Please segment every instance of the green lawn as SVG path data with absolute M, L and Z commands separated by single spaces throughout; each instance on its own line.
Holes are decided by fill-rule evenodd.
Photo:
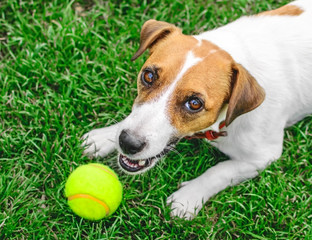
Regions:
M 142 1 L 72 1 L 9 0 L 0 2 L 0 102 L 0 239 L 293 239 L 312 239 L 312 176 L 312 117 L 307 118 L 286 131 L 283 156 L 255 178 L 237 186 L 228 188 L 210 200 L 196 218 L 191 221 L 170 218 L 170 212 L 166 205 L 166 198 L 177 189 L 179 183 L 196 177 L 218 161 L 226 160 L 225 156 L 201 140 L 182 141 L 175 152 L 170 153 L 164 161 L 148 173 L 138 176 L 127 176 L 117 170 L 124 187 L 124 196 L 121 206 L 111 218 L 97 222 L 84 220 L 73 214 L 67 205 L 64 195 L 64 184 L 70 172 L 78 166 L 92 161 L 82 155 L 80 136 L 93 128 L 106 126 L 122 119 L 130 112 L 133 99 L 136 95 L 136 76 L 147 55 L 134 62 L 129 60 L 138 48 L 140 26 L 150 18 L 171 22 L 183 28 L 184 33 L 193 34 L 225 24 L 245 14 L 251 14 L 278 7 L 290 1 L 286 0 L 267 0 L 213 1 L 209 0 L 185 1 L 146 0 Z M 105 158 L 92 160 L 107 164 L 116 169 L 116 153 Z

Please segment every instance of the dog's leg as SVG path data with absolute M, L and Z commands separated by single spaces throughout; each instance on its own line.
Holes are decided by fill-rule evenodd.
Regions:
M 103 128 L 95 129 L 85 134 L 82 138 L 85 141 L 82 143 L 82 147 L 84 147 L 84 154 L 89 156 L 90 157 L 102 157 L 110 153 L 116 149 L 116 136 L 120 123 L 118 123 L 111 126 Z
M 167 198 L 167 204 L 171 204 L 171 216 L 176 216 L 190 220 L 195 217 L 206 201 L 212 196 L 229 186 L 234 185 L 247 179 L 252 178 L 258 175 L 258 170 L 263 169 L 266 165 L 261 160 L 260 164 L 255 164 L 255 162 L 250 162 L 234 160 L 227 160 L 229 161 L 222 162 L 209 169 L 202 175 L 190 181 L 181 184 L 181 188 L 170 196 Z

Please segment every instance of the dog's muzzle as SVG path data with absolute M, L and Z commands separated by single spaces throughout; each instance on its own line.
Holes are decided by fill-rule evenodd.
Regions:
M 120 167 L 127 172 L 132 174 L 139 173 L 145 171 L 155 165 L 155 163 L 165 155 L 172 149 L 173 149 L 175 145 L 179 139 L 177 138 L 171 139 L 164 149 L 158 154 L 144 159 L 138 159 L 135 155 L 145 150 L 147 143 L 145 139 L 139 137 L 132 133 L 128 130 L 122 130 L 119 136 L 119 144 L 121 152 L 119 155 L 118 160 Z

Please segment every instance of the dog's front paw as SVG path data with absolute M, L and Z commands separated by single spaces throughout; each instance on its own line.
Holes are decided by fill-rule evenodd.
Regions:
M 81 138 L 85 141 L 83 141 L 82 146 L 84 149 L 84 154 L 90 157 L 101 157 L 105 156 L 115 150 L 116 146 L 116 128 L 113 124 L 113 126 L 93 130 L 87 133 Z
M 202 207 L 203 206 L 204 194 L 203 195 L 204 190 L 202 186 L 198 184 L 197 180 L 192 180 L 194 181 L 185 182 L 181 184 L 182 187 L 177 191 L 172 194 L 172 195 L 168 197 L 167 202 L 168 205 L 171 205 L 171 216 L 174 217 L 178 217 L 183 218 L 187 220 L 190 220 L 194 218 L 198 213 Z

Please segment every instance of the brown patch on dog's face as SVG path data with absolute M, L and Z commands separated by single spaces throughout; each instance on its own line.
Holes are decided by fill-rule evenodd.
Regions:
M 151 100 L 156 99 L 164 92 L 175 79 L 180 71 L 184 63 L 186 56 L 187 52 L 194 48 L 198 42 L 196 39 L 190 36 L 184 35 L 179 32 L 175 32 L 167 36 L 166 39 L 161 41 L 151 48 L 149 57 L 142 67 L 137 80 L 138 96 L 135 103 L 139 104 L 151 101 Z M 144 83 L 143 77 L 146 71 L 151 72 L 154 76 L 153 83 L 149 85 Z
M 195 56 L 203 59 L 200 62 L 191 68 L 184 74 L 183 78 L 179 81 L 173 94 L 170 99 L 169 110 L 169 115 L 173 125 L 182 136 L 189 135 L 207 128 L 213 124 L 217 119 L 222 108 L 229 100 L 231 89 L 231 80 L 232 68 L 231 68 L 233 61 L 230 55 L 216 46 L 206 41 L 202 41 L 202 45 L 193 51 Z M 193 99 L 199 100 L 202 107 L 200 111 L 194 111 L 188 108 L 189 106 L 189 101 L 193 101 Z
M 262 12 L 263 13 L 258 14 L 258 16 L 298 16 L 304 12 L 300 7 L 293 5 L 286 5 L 284 6 L 274 10 Z

